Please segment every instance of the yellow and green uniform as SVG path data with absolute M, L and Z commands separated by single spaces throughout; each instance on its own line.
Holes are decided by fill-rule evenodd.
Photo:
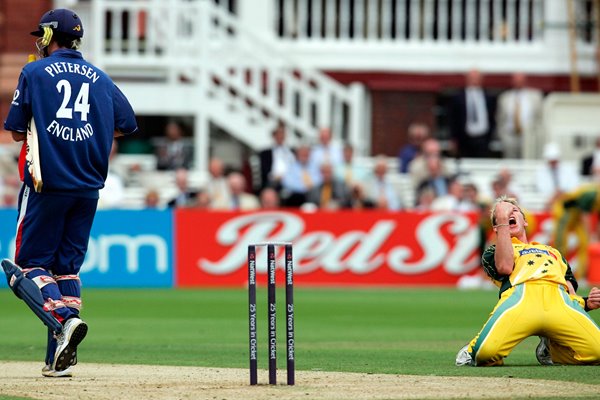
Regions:
M 587 230 L 582 218 L 584 214 L 598 213 L 600 210 L 600 186 L 597 184 L 588 184 L 580 187 L 575 191 L 563 194 L 560 198 L 553 206 L 553 216 L 555 223 L 553 235 L 553 245 L 563 254 L 567 254 L 568 235 L 573 232 L 576 235 L 578 242 L 576 275 L 580 279 L 586 277 L 588 262 L 588 244 L 589 240 Z
M 490 246 L 484 253 L 482 260 L 485 271 L 500 288 L 500 298 L 489 318 L 479 333 L 470 343 L 468 349 L 477 366 L 503 365 L 503 359 L 508 356 L 515 346 L 529 336 L 544 336 L 548 338 L 551 356 L 554 362 L 562 364 L 600 364 L 600 329 L 584 310 L 585 302 L 582 297 L 568 294 L 567 279 L 577 288 L 577 283 L 567 262 L 555 248 L 535 242 L 524 243 L 513 237 L 514 268 L 510 275 L 499 275 L 495 265 L 495 246 Z

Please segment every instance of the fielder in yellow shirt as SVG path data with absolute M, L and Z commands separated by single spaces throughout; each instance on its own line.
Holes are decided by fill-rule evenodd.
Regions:
M 500 299 L 480 332 L 457 354 L 456 365 L 490 366 L 503 365 L 504 360 L 519 343 L 530 336 L 539 336 L 544 338 L 538 348 L 538 360 L 544 364 L 600 364 L 600 329 L 585 311 L 600 308 L 600 290 L 594 287 L 586 298 L 579 296 L 575 293 L 577 283 L 564 257 L 554 247 L 528 241 L 525 229 L 527 225 L 523 212 L 515 199 L 500 196 L 493 205 L 491 215 L 493 228 L 496 233 L 496 245 L 487 249 L 482 258 L 485 270 L 500 288 Z M 547 358 L 544 362 L 540 359 L 540 347 L 543 343 Z
M 554 204 L 552 209 L 553 217 L 555 222 L 553 234 L 553 244 L 562 254 L 566 254 L 569 234 L 574 233 L 578 240 L 577 261 L 575 274 L 578 280 L 587 279 L 588 259 L 588 246 L 590 241 L 595 241 L 597 237 L 597 233 L 592 226 L 592 215 L 600 213 L 600 185 L 597 183 L 589 183 L 581 186 L 574 191 L 562 194 Z

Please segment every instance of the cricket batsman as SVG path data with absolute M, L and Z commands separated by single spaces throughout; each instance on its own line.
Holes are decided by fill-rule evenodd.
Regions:
M 109 155 L 114 137 L 134 133 L 138 128 L 133 110 L 127 99 L 106 74 L 85 60 L 78 50 L 84 33 L 84 27 L 78 15 L 68 9 L 56 9 L 45 12 L 32 35 L 37 37 L 39 60 L 27 63 L 21 72 L 4 128 L 12 133 L 13 141 L 26 141 L 27 161 L 19 164 L 23 183 L 19 196 L 14 262 L 6 259 L 1 262 L 9 285 L 18 298 L 22 299 L 48 328 L 47 350 L 42 375 L 48 377 L 72 376 L 71 367 L 77 363 L 77 348 L 87 334 L 88 326 L 79 316 L 82 304 L 79 272 L 87 250 L 90 233 L 101 189 L 107 176 Z

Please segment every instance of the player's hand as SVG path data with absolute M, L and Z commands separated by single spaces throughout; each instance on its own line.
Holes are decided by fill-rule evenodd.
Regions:
M 24 133 L 17 132 L 13 131 L 12 133 L 12 137 L 15 142 L 20 142 L 25 140 L 26 138 L 26 134 Z
M 588 296 L 587 303 L 587 307 L 590 309 L 596 309 L 600 308 L 600 291 L 597 287 L 593 287 L 590 291 Z
M 516 207 L 512 204 L 507 202 L 501 202 L 496 205 L 495 213 L 496 219 L 496 223 L 508 223 L 510 216 L 513 211 L 513 209 Z

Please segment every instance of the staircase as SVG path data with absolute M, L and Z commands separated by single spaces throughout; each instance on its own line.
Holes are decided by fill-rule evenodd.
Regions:
M 128 96 L 139 114 L 151 114 L 159 111 L 164 115 L 195 115 L 197 121 L 195 127 L 196 165 L 203 169 L 208 157 L 208 127 L 211 123 L 217 125 L 256 151 L 271 144 L 271 133 L 278 121 L 282 121 L 294 135 L 290 135 L 291 144 L 303 140 L 315 140 L 319 127 L 330 127 L 336 139 L 351 141 L 359 154 L 368 154 L 370 141 L 365 128 L 364 91 L 361 85 L 343 86 L 321 72 L 302 67 L 292 56 L 275 45 L 274 39 L 259 35 L 250 27 L 241 25 L 239 18 L 223 7 L 208 0 L 185 1 L 181 0 L 97 0 L 85 5 L 82 1 L 76 10 L 85 20 L 91 20 L 87 47 L 82 50 L 90 55 L 94 63 L 111 75 Z

